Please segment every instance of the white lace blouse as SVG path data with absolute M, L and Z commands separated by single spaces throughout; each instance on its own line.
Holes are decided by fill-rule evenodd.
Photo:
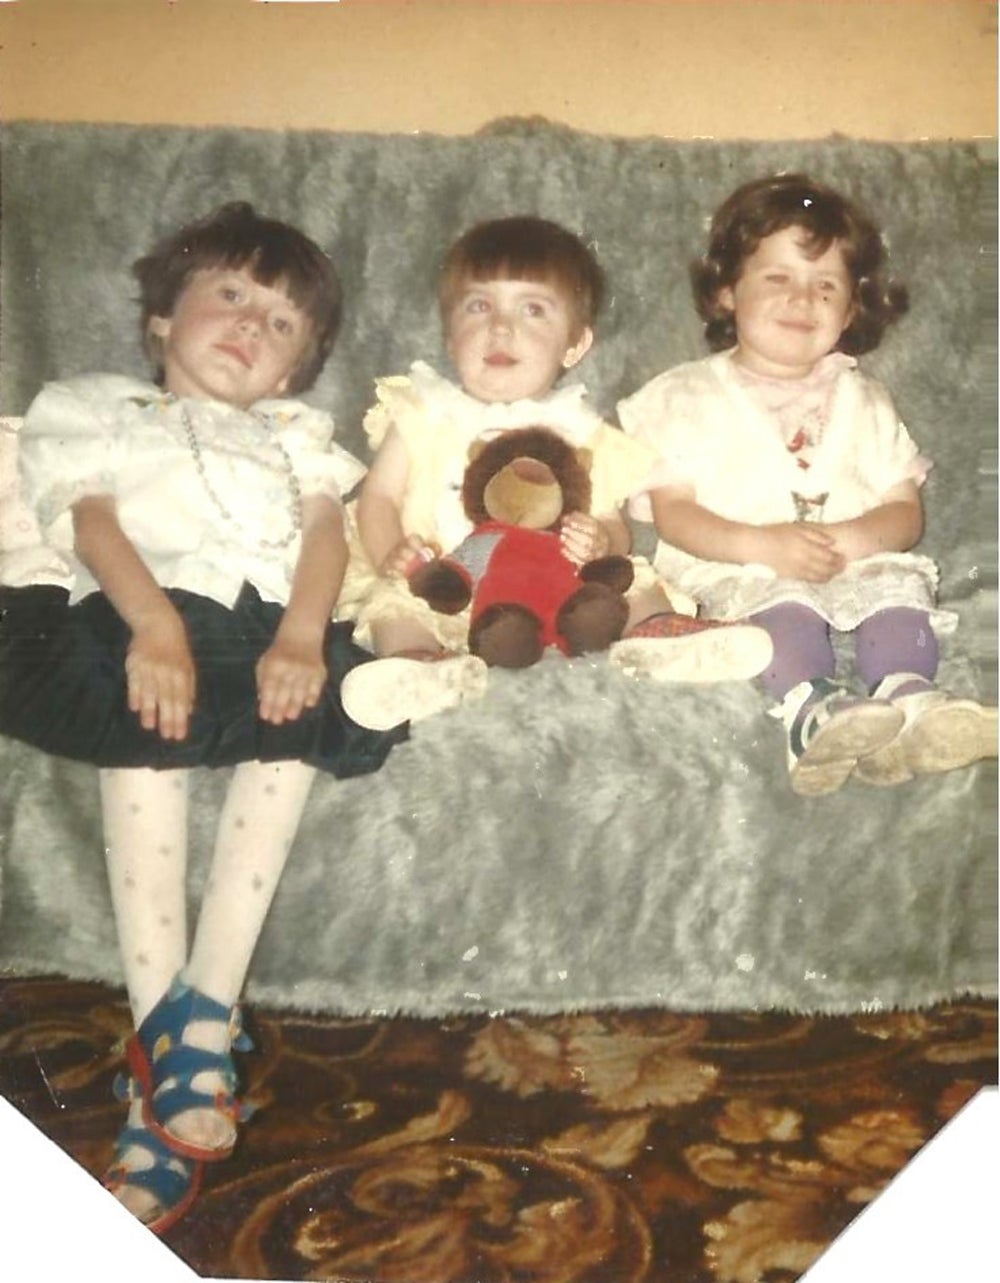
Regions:
M 85 495 L 106 494 L 114 498 L 119 522 L 162 588 L 184 588 L 232 606 L 244 581 L 252 583 L 266 600 L 286 603 L 302 537 L 297 525 L 298 498 L 325 493 L 336 501 L 364 476 L 365 466 L 332 441 L 334 426 L 330 415 L 292 399 L 260 401 L 245 411 L 220 402 L 174 398 L 152 384 L 122 376 L 98 374 L 47 384 L 28 410 L 22 427 L 19 454 L 25 497 L 34 508 L 47 543 L 68 558 L 73 571 L 72 602 L 80 599 L 99 586 L 73 553 L 72 506 Z

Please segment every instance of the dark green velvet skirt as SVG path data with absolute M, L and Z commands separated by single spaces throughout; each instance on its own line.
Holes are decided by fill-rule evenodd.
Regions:
M 97 591 L 71 606 L 65 589 L 49 586 L 0 590 L 0 733 L 27 742 L 52 755 L 85 761 L 101 767 L 148 767 L 158 769 L 229 766 L 245 761 L 301 760 L 341 778 L 377 771 L 394 744 L 407 737 L 406 726 L 382 733 L 359 727 L 344 712 L 338 692 L 348 670 L 374 658 L 353 642 L 351 624 L 330 623 L 323 643 L 328 679 L 318 706 L 304 711 L 297 720 L 274 726 L 259 719 L 254 667 L 275 636 L 284 608 L 262 600 L 254 588 L 245 584 L 233 608 L 183 590 L 167 590 L 185 623 L 197 672 L 196 703 L 185 740 L 171 741 L 143 728 L 128 706 L 124 664 L 131 633 L 105 596 Z

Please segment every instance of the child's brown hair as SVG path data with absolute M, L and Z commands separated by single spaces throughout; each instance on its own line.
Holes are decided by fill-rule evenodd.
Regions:
M 311 321 L 312 333 L 302 360 L 289 381 L 288 394 L 295 395 L 310 387 L 318 376 L 334 344 L 341 320 L 341 286 L 332 262 L 313 241 L 289 224 L 261 216 L 246 202 L 226 203 L 204 218 L 186 225 L 162 240 L 151 253 L 137 260 L 132 269 L 140 285 L 141 329 L 145 350 L 156 367 L 157 382 L 163 381 L 161 341 L 150 332 L 150 321 L 154 316 L 171 317 L 178 300 L 195 272 L 215 268 L 247 268 L 255 281 L 269 288 L 280 282 L 292 301 Z
M 745 261 L 765 238 L 790 227 L 802 229 L 808 252 L 820 256 L 835 242 L 841 247 L 846 267 L 852 279 L 854 312 L 837 345 L 837 350 L 854 356 L 877 348 L 887 326 L 908 310 L 908 296 L 904 285 L 888 277 L 887 254 L 880 231 L 860 207 L 837 192 L 801 174 L 782 174 L 755 180 L 738 188 L 723 202 L 712 219 L 708 250 L 690 268 L 697 309 L 705 324 L 705 339 L 715 352 L 733 346 L 737 340 L 733 313 L 718 301 L 721 290 L 735 286 Z
M 593 254 L 577 236 L 555 223 L 535 216 L 514 216 L 477 223 L 464 233 L 446 254 L 439 282 L 439 302 L 445 324 L 461 292 L 469 282 L 496 279 L 519 279 L 544 282 L 558 290 L 570 305 L 576 325 L 575 340 L 584 328 L 592 326 L 602 303 L 604 291 L 604 275 Z

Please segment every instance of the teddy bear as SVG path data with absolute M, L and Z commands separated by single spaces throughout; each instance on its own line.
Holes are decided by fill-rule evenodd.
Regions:
M 547 646 L 553 645 L 569 656 L 605 649 L 622 635 L 629 611 L 624 595 L 634 576 L 628 557 L 606 556 L 577 567 L 562 551 L 559 529 L 564 514 L 589 511 L 591 496 L 589 451 L 576 449 L 551 430 L 538 426 L 507 431 L 487 441 L 473 443 L 463 480 L 462 504 L 475 529 L 453 552 L 418 566 L 408 577 L 411 590 L 443 614 L 457 614 L 471 602 L 469 649 L 492 667 L 523 668 L 538 662 Z

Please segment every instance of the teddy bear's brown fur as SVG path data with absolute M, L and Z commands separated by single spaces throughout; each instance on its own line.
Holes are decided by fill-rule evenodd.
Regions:
M 549 429 L 533 427 L 510 431 L 473 447 L 463 483 L 463 504 L 475 530 L 449 557 L 437 559 L 417 569 L 410 578 L 411 589 L 442 613 L 456 613 L 472 602 L 469 649 L 491 665 L 518 668 L 537 662 L 547 645 L 555 645 L 571 656 L 602 649 L 621 636 L 629 611 L 623 594 L 632 581 L 632 564 L 624 557 L 604 557 L 578 568 L 563 555 L 559 533 L 561 518 L 568 513 L 590 510 L 589 453 L 578 451 Z

